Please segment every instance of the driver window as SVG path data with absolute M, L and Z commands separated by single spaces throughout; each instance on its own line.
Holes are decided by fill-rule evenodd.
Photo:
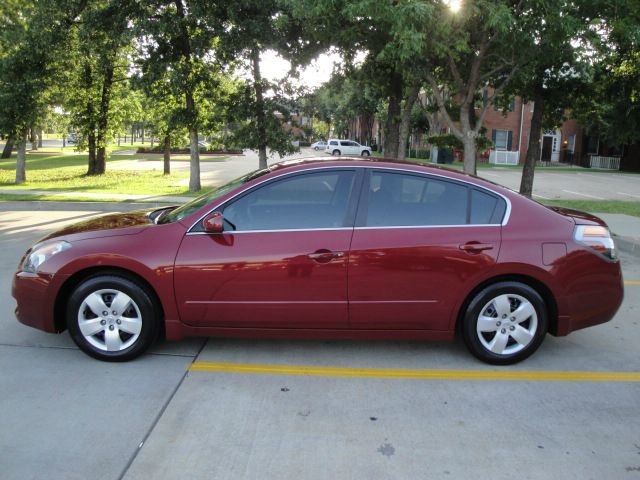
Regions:
M 288 177 L 268 184 L 253 190 L 227 206 L 223 212 L 225 219 L 239 231 L 302 229 L 337 228 L 344 226 L 347 208 L 355 176 L 354 171 L 334 171 L 302 174 Z

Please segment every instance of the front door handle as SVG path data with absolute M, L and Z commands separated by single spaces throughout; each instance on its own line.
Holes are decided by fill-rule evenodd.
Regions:
M 485 250 L 490 250 L 494 248 L 493 244 L 488 244 L 476 242 L 469 242 L 459 246 L 460 249 L 469 253 L 479 253 Z
M 340 258 L 344 256 L 344 252 L 340 251 L 333 251 L 326 249 L 320 249 L 313 253 L 306 255 L 311 259 L 319 263 L 327 263 L 336 258 Z

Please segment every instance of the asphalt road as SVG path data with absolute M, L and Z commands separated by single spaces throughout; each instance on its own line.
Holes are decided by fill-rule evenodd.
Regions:
M 46 232 L 110 206 L 63 204 L 28 204 L 0 203 L 0 474 L 1 479 L 206 479 L 409 479 L 428 478 L 627 479 L 640 478 L 640 381 L 579 381 L 576 372 L 601 372 L 602 380 L 613 380 L 612 372 L 640 372 L 640 285 L 627 284 L 624 303 L 614 321 L 560 338 L 548 337 L 538 353 L 520 365 L 506 368 L 493 368 L 475 361 L 460 343 L 287 341 L 196 339 L 160 345 L 137 361 L 121 364 L 100 363 L 79 352 L 66 335 L 49 335 L 19 324 L 12 315 L 15 304 L 9 293 L 11 277 L 25 248 Z M 640 256 L 622 251 L 621 256 L 626 280 L 640 280 Z M 390 368 L 422 372 L 449 371 L 440 380 L 396 378 Z M 237 373 L 249 365 L 289 367 L 289 374 Z M 339 367 L 346 369 L 305 371 L 298 366 Z M 563 380 L 552 381 L 546 372 L 568 372 Z M 495 375 L 506 371 L 515 374 L 514 380 L 496 380 Z M 477 370 L 488 379 L 464 379 Z M 531 371 L 543 372 L 542 380 L 529 380 Z M 369 378 L 362 378 L 361 368 L 375 369 Z

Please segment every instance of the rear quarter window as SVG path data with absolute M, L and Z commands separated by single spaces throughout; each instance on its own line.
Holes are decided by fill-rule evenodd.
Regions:
M 470 201 L 471 205 L 470 214 L 470 224 L 501 224 L 506 208 L 505 201 L 500 197 L 475 189 L 471 189 L 471 196 Z

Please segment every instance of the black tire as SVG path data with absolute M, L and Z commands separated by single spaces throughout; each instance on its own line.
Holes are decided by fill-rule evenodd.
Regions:
M 315 148 L 314 146 L 314 150 L 317 151 L 319 150 L 319 147 L 316 146 Z
M 334 150 L 333 149 L 332 156 L 340 156 L 341 154 L 340 150 L 336 150 L 338 149 Z
M 77 286 L 69 298 L 66 313 L 67 326 L 72 339 L 83 352 L 97 359 L 104 361 L 118 362 L 131 360 L 141 355 L 153 344 L 159 331 L 159 317 L 158 310 L 151 299 L 152 295 L 134 281 L 116 275 L 104 274 L 90 277 Z M 120 297 L 121 309 L 116 304 L 116 297 L 121 294 L 125 294 Z M 107 309 L 95 314 L 96 305 Z M 109 350 L 108 342 L 113 347 Z M 96 334 L 90 333 L 97 329 Z M 95 307 L 90 307 L 89 302 Z
M 507 365 L 519 362 L 527 358 L 539 348 L 548 330 L 548 310 L 543 299 L 535 289 L 523 283 L 512 281 L 496 283 L 485 288 L 473 297 L 467 308 L 462 321 L 462 333 L 464 341 L 471 353 L 484 362 L 496 365 Z
M 365 150 L 363 150 L 361 154 L 361 156 L 366 157 L 370 156 L 370 155 L 369 151 Z

